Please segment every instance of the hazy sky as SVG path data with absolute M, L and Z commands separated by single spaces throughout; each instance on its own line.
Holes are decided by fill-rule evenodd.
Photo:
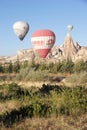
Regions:
M 48 29 L 52 30 L 55 34 L 56 36 L 56 40 L 55 45 L 59 45 L 63 44 L 65 37 L 68 31 L 67 30 L 67 26 L 68 24 L 72 24 L 74 27 L 71 33 L 71 35 L 74 41 L 76 41 L 82 46 L 87 46 L 87 0 L 0 0 L 0 56 L 4 56 L 9 55 L 7 56 L 14 55 L 17 53 L 17 50 L 27 49 L 29 48 L 33 48 L 32 44 L 30 39 L 33 32 L 39 29 Z M 12 27 L 15 22 L 20 20 L 28 22 L 30 27 L 29 30 L 28 34 L 26 36 L 23 41 L 20 41 L 16 35 L 14 34 L 13 29 Z

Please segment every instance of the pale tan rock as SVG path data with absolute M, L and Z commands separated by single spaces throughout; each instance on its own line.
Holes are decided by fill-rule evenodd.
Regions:
M 84 47 L 79 45 L 78 42 L 74 42 L 70 34 L 68 33 L 65 38 L 64 41 L 63 45 L 54 46 L 50 52 L 45 59 L 41 58 L 35 50 L 31 48 L 31 49 L 18 50 L 16 55 L 14 56 L 6 56 L 0 57 L 0 62 L 4 64 L 5 63 L 12 61 L 13 63 L 18 60 L 21 62 L 26 60 L 30 62 L 33 60 L 36 62 L 43 62 L 47 63 L 51 62 L 55 63 L 59 61 L 61 61 L 65 59 L 69 59 L 68 58 L 72 59 L 73 62 L 76 62 L 78 60 L 84 59 L 82 60 L 87 61 L 87 46 Z

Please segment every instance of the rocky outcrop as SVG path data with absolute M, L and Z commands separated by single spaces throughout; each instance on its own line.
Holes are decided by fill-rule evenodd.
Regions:
M 82 59 L 85 61 L 87 61 L 87 47 L 81 47 L 75 56 L 75 61 Z
M 75 42 L 74 44 L 78 52 L 78 50 L 82 47 L 77 43 L 79 42 Z
M 10 61 L 14 62 L 18 60 L 20 60 L 20 62 L 24 61 L 26 60 L 30 62 L 30 61 L 35 60 L 35 62 L 43 62 L 41 61 L 49 62 L 53 62 L 53 63 L 64 60 L 64 59 L 68 59 L 68 58 L 72 59 L 73 62 L 76 62 L 78 60 L 84 59 L 82 60 L 87 61 L 87 47 L 83 47 L 81 46 L 76 42 L 74 42 L 70 34 L 68 33 L 65 38 L 64 41 L 63 45 L 61 46 L 54 46 L 51 50 L 50 52 L 47 56 L 45 60 L 44 60 L 40 57 L 36 51 L 31 48 L 31 49 L 18 50 L 16 55 L 11 57 L 0 57 L 0 61 L 1 63 L 10 62 Z
M 87 47 L 83 47 L 78 44 L 78 42 L 74 42 L 70 34 L 68 33 L 65 38 L 64 42 L 62 46 L 53 47 L 53 49 L 51 51 L 51 57 L 49 53 L 50 59 L 54 59 L 52 58 L 56 59 L 55 62 L 59 60 L 70 59 L 72 59 L 73 62 L 76 62 L 78 60 L 84 59 L 82 60 L 87 61 Z
M 68 33 L 66 37 L 65 38 L 63 46 L 63 55 L 64 59 L 70 58 L 70 59 L 75 57 L 76 54 L 78 50 L 77 49 L 69 33 Z

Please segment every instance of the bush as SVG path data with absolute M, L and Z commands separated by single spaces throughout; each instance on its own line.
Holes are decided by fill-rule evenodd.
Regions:
M 78 72 L 78 73 L 82 71 L 87 71 L 87 63 L 82 60 L 78 61 L 76 64 L 75 62 L 74 68 L 74 72 Z
M 26 75 L 25 80 L 28 81 L 48 81 L 49 80 L 47 74 L 48 76 L 48 71 L 44 70 L 46 71 L 37 70 L 39 71 L 30 70 L 28 74 Z
M 86 112 L 87 110 L 87 89 L 83 88 L 85 87 L 78 86 L 74 88 L 70 88 L 62 86 L 52 85 L 45 85 L 45 84 L 39 89 L 35 92 L 29 91 L 31 90 L 25 91 L 25 89 L 21 88 L 17 84 L 13 83 L 6 86 L 4 87 L 7 87 L 9 92 L 7 96 L 11 95 L 14 98 L 11 98 L 12 101 L 15 97 L 16 95 L 17 100 L 19 100 L 20 104 L 21 105 L 16 106 L 10 110 L 6 109 L 7 110 L 2 113 L 0 113 L 0 122 L 5 125 L 11 125 L 14 123 L 24 119 L 24 118 L 29 117 L 29 118 L 34 117 L 47 117 L 56 116 L 56 117 L 60 115 L 72 115 L 76 116 Z M 3 87 L 0 88 L 3 89 Z M 22 96 L 23 94 L 23 98 Z M 19 99 L 20 98 L 20 101 Z
M 65 73 L 63 72 L 69 73 L 73 73 L 74 62 L 73 64 L 72 60 L 68 59 L 64 61 L 63 60 L 62 65 L 59 71 Z
M 66 81 L 71 83 L 80 84 L 86 84 L 87 82 L 87 72 L 83 71 L 83 72 L 78 73 L 80 74 L 76 73 L 72 74 L 71 76 L 66 78 Z

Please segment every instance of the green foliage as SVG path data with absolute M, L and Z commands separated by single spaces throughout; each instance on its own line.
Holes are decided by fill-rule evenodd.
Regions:
M 73 72 L 74 62 L 73 64 L 72 60 L 68 59 L 64 61 L 63 60 L 62 65 L 60 69 L 60 72 L 72 73 Z
M 5 84 L 4 86 L 0 86 L 0 92 L 2 92 L 1 96 L 0 97 L 0 103 L 1 101 L 1 100 L 7 102 L 5 101 L 11 100 L 11 101 L 15 99 L 19 101 L 20 103 L 21 101 L 20 106 L 16 107 L 18 106 L 15 107 L 11 110 L 4 111 L 4 113 L 0 113 L 0 122 L 6 126 L 11 125 L 14 123 L 19 121 L 27 117 L 29 118 L 36 117 L 47 117 L 56 116 L 56 117 L 60 115 L 72 115 L 76 116 L 86 112 L 87 110 L 87 89 L 81 86 L 77 86 L 74 88 L 70 88 L 62 86 L 52 85 L 47 85 L 43 84 L 42 88 L 41 88 L 36 91 L 32 91 L 32 89 L 28 89 L 22 88 L 18 85 L 14 83 L 11 84 L 7 85 Z M 2 96 L 4 95 L 5 99 L 3 100 L 2 100 Z M 5 96 L 3 91 L 7 91 L 7 93 L 5 93 Z
M 23 98 L 24 98 L 25 94 L 26 95 L 30 96 L 31 95 L 28 90 L 22 88 L 18 85 L 15 83 L 10 83 L 12 84 L 7 85 L 9 84 L 3 84 L 3 87 L 1 84 L 0 89 L 0 102 L 8 100 L 16 99 L 20 98 L 18 99 Z
M 11 73 L 13 72 L 13 67 L 12 62 L 10 62 L 8 68 L 8 72 Z
M 40 65 L 39 63 L 38 70 L 43 70 L 41 71 L 45 70 L 48 70 L 49 69 L 47 64 L 45 63 L 41 63 Z
M 0 73 L 3 73 L 4 69 L 3 71 L 3 67 L 1 63 L 0 64 Z
M 59 69 L 61 67 L 61 64 L 60 63 L 55 63 L 55 64 L 53 64 L 53 65 L 52 64 L 48 66 L 51 66 L 50 68 L 50 71 L 51 73 L 57 73 L 59 71 Z M 52 65 L 52 66 L 51 65 Z
M 30 70 L 30 68 L 28 67 L 24 68 L 21 68 L 19 73 L 15 78 L 15 80 L 20 80 L 18 81 L 22 80 L 25 80 L 25 78 L 28 74 Z
M 66 78 L 66 81 L 71 83 L 80 84 L 86 84 L 87 82 L 87 72 L 85 71 L 81 72 L 79 74 L 77 73 L 72 74 L 70 77 Z
M 85 71 L 83 72 L 87 72 L 87 63 L 82 60 L 77 62 L 77 63 L 74 64 L 70 59 L 67 59 L 67 60 L 60 62 L 53 64 L 55 63 L 51 63 L 47 64 L 45 63 L 37 64 L 33 61 L 29 63 L 30 62 L 25 61 L 21 63 L 20 63 L 18 59 L 17 62 L 13 63 L 9 62 L 11 63 L 6 63 L 5 65 L 1 65 L 0 63 L 0 69 L 1 73 L 0 77 L 0 81 L 15 81 L 15 80 L 19 81 L 23 80 L 21 81 L 51 81 L 50 78 L 52 77 L 49 77 L 49 73 L 56 73 L 57 75 L 58 71 L 60 73 L 69 73 L 74 75 L 76 72 L 79 73 Z M 86 79 L 85 75 L 81 75 L 83 76 L 81 80 L 79 81 L 84 82 L 86 81 Z M 72 82 L 74 79 L 76 82 L 75 78 L 72 78 Z M 78 77 L 77 75 L 76 80 Z M 80 77 L 81 79 L 81 76 Z
M 67 112 L 67 114 L 75 115 L 79 115 L 84 112 L 87 108 L 86 104 L 87 100 L 86 91 L 84 87 L 79 86 L 75 88 L 70 88 L 72 89 L 68 88 L 69 89 L 65 88 L 64 91 L 63 95 L 64 97 L 64 103 L 65 101 L 64 108 L 65 108 L 64 113 Z
M 49 70 L 47 71 L 55 73 L 59 72 L 66 73 L 64 72 L 68 73 L 72 73 L 76 72 L 87 71 L 87 63 L 82 60 L 79 61 L 75 63 L 73 63 L 71 59 L 69 59 L 62 61 L 60 63 L 60 61 L 56 63 L 50 63 L 48 64 L 44 63 L 40 63 L 40 64 L 34 62 L 36 61 L 32 60 L 32 62 L 28 63 L 30 62 L 26 61 L 21 62 L 18 60 L 14 63 L 11 62 L 7 63 L 3 64 L 5 65 L 0 64 L 0 72 L 7 73 L 11 73 L 13 72 L 18 73 L 23 69 L 29 68 L 29 70 L 33 70 L 32 69 L 36 71 L 37 70 L 43 71 L 44 70 Z
M 28 81 L 48 81 L 48 75 L 47 77 L 48 72 L 46 70 L 44 71 L 37 70 L 39 71 L 30 70 L 28 74 L 26 75 L 25 80 Z
M 22 67 L 19 69 L 23 68 L 23 69 L 27 67 L 28 67 L 29 63 L 29 62 L 25 60 L 23 63 L 22 62 L 20 66 Z
M 78 61 L 74 66 L 74 72 L 76 72 L 87 71 L 87 63 L 82 60 Z
M 14 64 L 13 70 L 16 74 L 17 73 L 20 71 L 20 63 L 18 59 Z

